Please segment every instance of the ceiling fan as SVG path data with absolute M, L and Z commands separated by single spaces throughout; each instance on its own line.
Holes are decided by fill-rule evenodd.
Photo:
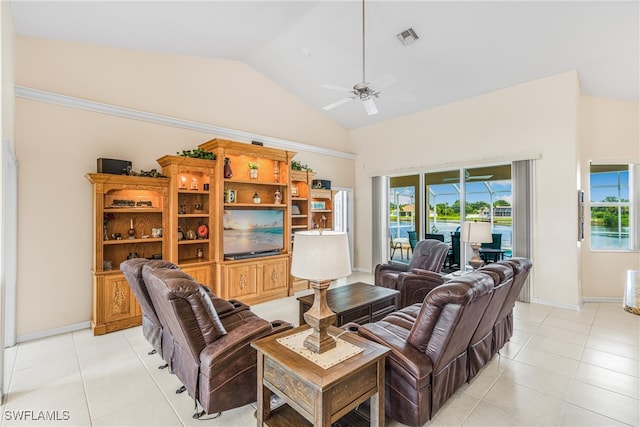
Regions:
M 321 108 L 324 110 L 330 110 L 341 105 L 349 102 L 355 99 L 361 99 L 367 115 L 373 115 L 379 113 L 373 98 L 380 98 L 381 90 L 395 82 L 394 78 L 388 74 L 386 74 L 371 82 L 367 82 L 365 78 L 365 5 L 363 0 L 362 3 L 362 81 L 354 85 L 352 89 L 328 84 L 321 85 L 322 88 L 349 93 L 347 97 L 330 104 Z M 399 94 L 407 100 L 414 99 L 409 95 Z
M 480 175 L 471 176 L 470 172 L 469 171 L 465 169 L 465 181 L 475 181 L 479 180 L 481 181 L 488 180 L 494 176 L 492 174 Z M 443 182 L 459 182 L 459 178 L 457 177 L 452 177 L 450 178 L 445 178 L 444 177 Z

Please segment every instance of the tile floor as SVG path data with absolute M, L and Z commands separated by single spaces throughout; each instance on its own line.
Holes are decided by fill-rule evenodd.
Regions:
M 539 305 L 518 303 L 515 310 L 515 332 L 513 338 L 481 373 L 457 392 L 427 425 L 434 426 L 468 426 L 477 425 L 532 426 L 542 425 L 603 426 L 640 426 L 640 343 L 640 317 L 624 312 L 619 304 L 589 303 L 579 312 Z M 250 405 L 226 412 L 216 420 L 192 420 L 194 401 L 185 394 L 175 394 L 180 382 L 165 370 L 158 370 L 161 360 L 157 355 L 148 356 L 149 347 L 139 327 L 94 338 L 89 329 L 20 344 L 6 350 L 6 380 L 9 392 L 2 408 L 1 426 L 24 425 L 49 426 L 255 426 L 254 407 Z M 254 311 L 268 319 L 280 318 L 298 324 L 298 306 L 295 297 L 252 306 Z M 359 280 L 371 283 L 371 276 L 356 273 L 347 280 L 340 281 L 337 286 Z M 40 411 L 49 411 L 57 420 L 32 419 L 42 415 Z M 19 416 L 33 418 L 20 421 Z M 389 419 L 387 425 L 398 426 Z

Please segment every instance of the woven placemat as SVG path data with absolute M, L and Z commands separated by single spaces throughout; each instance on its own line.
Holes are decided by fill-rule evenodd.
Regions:
M 301 332 L 281 338 L 277 338 L 277 342 L 309 360 L 322 368 L 327 369 L 341 362 L 362 352 L 362 348 L 347 342 L 338 337 L 334 337 L 336 341 L 336 347 L 319 354 L 311 351 L 304 347 L 303 343 L 305 339 L 311 332 L 309 329 Z

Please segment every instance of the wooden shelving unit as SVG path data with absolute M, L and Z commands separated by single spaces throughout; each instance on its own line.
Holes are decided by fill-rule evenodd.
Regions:
M 291 227 L 292 241 L 291 239 L 292 249 L 295 242 L 295 232 L 300 231 L 305 231 L 311 229 L 310 192 L 310 188 L 313 176 L 313 172 L 305 171 L 291 170 Z M 291 276 L 293 292 L 309 288 L 309 282 L 306 280 Z
M 134 295 L 119 268 L 120 263 L 130 257 L 163 258 L 167 252 L 167 241 L 165 235 L 154 237 L 154 233 L 167 228 L 168 220 L 165 209 L 168 202 L 168 179 L 105 174 L 86 174 L 93 187 L 93 301 L 91 326 L 95 336 L 141 324 L 141 311 Z M 133 230 L 131 236 L 128 230 Z
M 162 168 L 163 175 L 168 176 L 170 181 L 169 190 L 169 201 L 168 205 L 169 217 L 167 234 L 168 238 L 168 251 L 166 259 L 176 264 L 199 282 L 213 288 L 215 283 L 213 277 L 213 265 L 215 261 L 215 250 L 216 220 L 217 210 L 215 202 L 215 173 L 216 161 L 179 156 L 167 155 L 157 160 Z
M 215 139 L 199 145 L 200 149 L 214 153 L 216 158 L 215 200 L 220 202 L 216 204 L 214 221 L 216 231 L 214 247 L 215 270 L 214 274 L 215 292 L 226 299 L 236 298 L 248 304 L 252 304 L 287 296 L 292 294 L 290 275 L 290 258 L 291 220 L 289 215 L 291 202 L 290 187 L 290 163 L 295 153 L 288 151 L 219 139 Z M 263 257 L 237 260 L 225 259 L 224 244 L 224 213 L 239 209 L 246 210 L 266 210 L 283 212 L 283 240 L 284 246 L 281 253 Z M 258 164 L 258 173 L 256 178 L 251 177 L 249 163 Z M 232 177 L 225 177 L 225 162 L 232 172 Z M 230 199 L 229 192 L 233 192 L 232 202 Z M 256 195 L 260 202 L 253 201 Z M 280 197 L 278 202 L 276 194 Z
M 321 189 L 310 189 L 310 196 L 311 227 L 314 229 L 320 228 L 332 230 L 333 228 L 333 194 L 331 190 Z

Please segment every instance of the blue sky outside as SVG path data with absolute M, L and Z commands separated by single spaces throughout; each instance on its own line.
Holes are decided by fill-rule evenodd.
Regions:
M 590 174 L 590 200 L 598 202 L 604 201 L 607 196 L 612 196 L 618 198 L 618 172 L 608 172 L 606 173 L 594 173 Z M 620 199 L 629 200 L 629 175 L 628 171 L 620 172 L 620 180 L 621 184 L 620 191 Z
M 460 200 L 460 196 L 453 184 L 442 184 L 438 185 L 431 185 L 430 189 L 435 195 L 435 203 L 439 204 L 444 203 L 452 206 L 455 201 Z M 472 202 L 483 201 L 490 202 L 490 196 L 484 182 L 467 182 L 466 187 L 467 196 L 466 198 L 467 202 Z M 494 193 L 494 201 L 502 199 L 510 203 L 512 202 L 512 189 L 510 181 L 507 180 L 503 181 L 486 181 L 489 185 Z M 413 204 L 415 199 L 414 194 L 414 187 L 399 187 L 397 188 L 392 188 L 390 202 L 396 203 L 394 193 L 396 193 L 398 203 L 402 205 L 409 204 Z M 434 200 L 434 195 L 430 193 L 429 200 L 433 204 Z

